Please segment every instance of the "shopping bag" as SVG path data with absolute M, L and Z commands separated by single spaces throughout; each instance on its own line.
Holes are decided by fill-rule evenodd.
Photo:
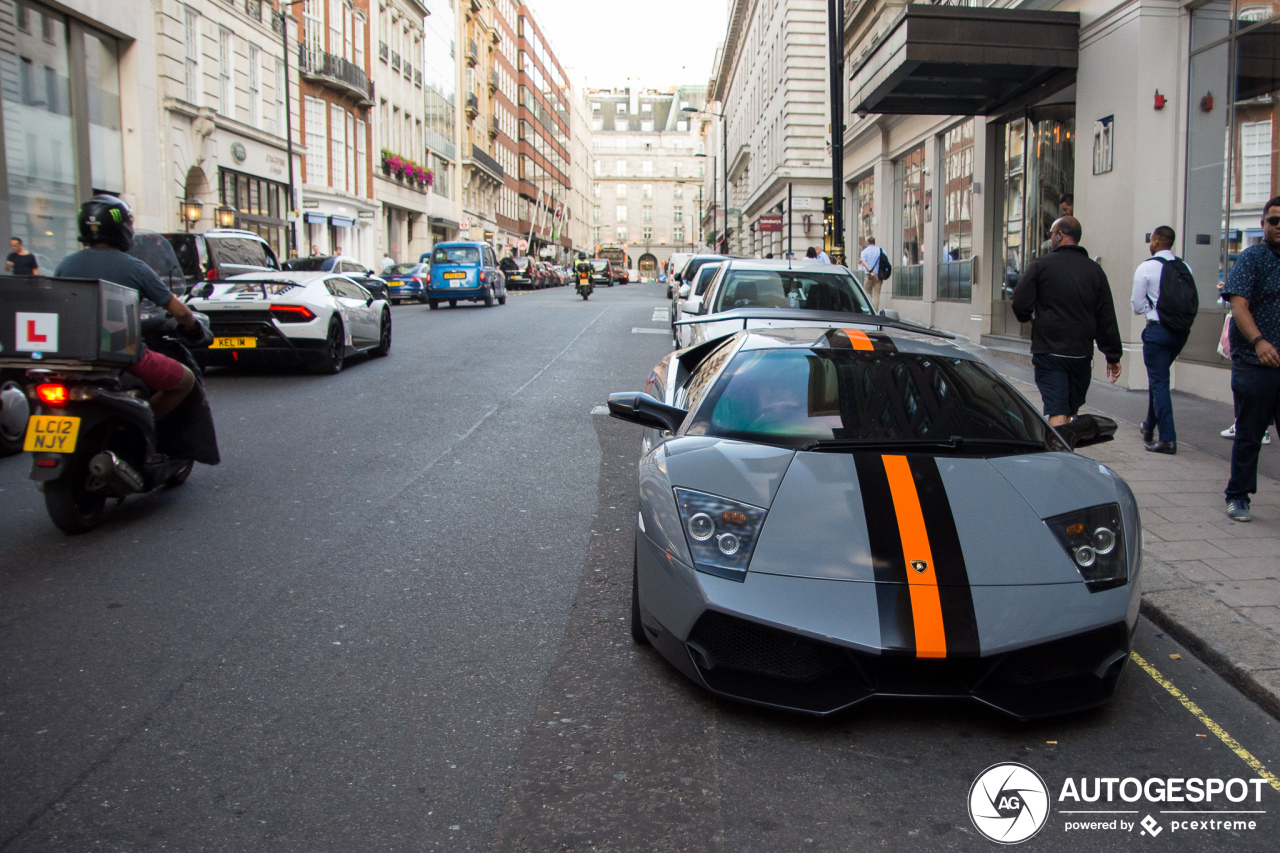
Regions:
M 1231 355 L 1229 335 L 1231 320 L 1231 316 L 1229 313 L 1224 319 L 1223 325 L 1217 349 L 1218 354 L 1225 359 L 1230 359 Z

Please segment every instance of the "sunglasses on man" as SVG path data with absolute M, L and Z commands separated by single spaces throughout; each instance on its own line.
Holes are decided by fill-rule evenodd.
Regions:
M 1273 227 L 1280 227 L 1280 216 L 1271 216 L 1264 219 L 1265 222 Z

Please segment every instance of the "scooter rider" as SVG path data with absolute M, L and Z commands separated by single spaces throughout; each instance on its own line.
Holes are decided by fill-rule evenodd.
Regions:
M 66 256 L 58 266 L 55 276 L 100 279 L 136 289 L 144 297 L 170 312 L 183 328 L 189 339 L 198 340 L 203 337 L 203 329 L 189 308 L 176 297 L 148 265 L 127 253 L 133 242 L 134 229 L 132 211 L 122 199 L 106 194 L 99 194 L 83 203 L 78 214 L 79 241 L 89 247 Z M 152 391 L 150 406 L 157 421 L 175 409 L 193 388 L 196 379 L 190 369 L 172 358 L 142 346 L 141 358 L 125 370 L 143 381 Z
M 586 275 L 589 281 L 592 272 L 592 268 L 589 262 L 587 254 L 583 251 L 579 251 L 577 257 L 577 262 L 575 265 L 575 271 L 580 275 Z

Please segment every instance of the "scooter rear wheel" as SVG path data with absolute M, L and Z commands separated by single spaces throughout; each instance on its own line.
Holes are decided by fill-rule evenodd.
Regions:
M 66 534 L 76 535 L 91 531 L 100 524 L 104 515 L 107 493 L 105 489 L 93 492 L 87 491 L 84 487 L 88 477 L 87 465 L 88 455 L 77 455 L 70 462 L 68 471 L 59 479 L 44 483 L 44 492 L 46 511 L 55 525 Z

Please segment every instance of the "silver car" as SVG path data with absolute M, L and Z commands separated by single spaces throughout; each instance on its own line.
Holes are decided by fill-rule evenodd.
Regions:
M 614 393 L 608 401 L 611 415 L 644 427 L 633 577 L 631 631 L 636 642 L 650 644 L 681 671 L 717 695 L 822 716 L 879 695 L 967 697 L 1021 718 L 1075 711 L 1109 700 L 1125 667 L 1138 614 L 1142 535 L 1137 505 L 1128 485 L 1107 467 L 1073 452 L 1075 446 L 1110 438 L 1116 422 L 1088 415 L 1057 431 L 1009 384 L 975 357 L 945 339 L 867 314 L 838 326 L 748 329 L 670 354 L 651 371 L 645 392 Z

